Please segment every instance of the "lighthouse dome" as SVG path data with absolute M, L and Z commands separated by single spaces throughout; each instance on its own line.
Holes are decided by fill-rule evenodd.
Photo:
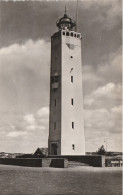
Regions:
M 58 20 L 57 19 L 56 26 L 60 29 L 64 29 L 73 30 L 73 26 L 74 28 L 76 24 L 76 22 L 69 17 L 68 17 L 66 13 L 65 13 L 63 17 Z

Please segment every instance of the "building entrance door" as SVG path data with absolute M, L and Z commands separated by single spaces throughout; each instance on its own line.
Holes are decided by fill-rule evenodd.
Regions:
M 57 155 L 57 150 L 58 146 L 57 143 L 52 143 L 51 146 L 51 155 Z

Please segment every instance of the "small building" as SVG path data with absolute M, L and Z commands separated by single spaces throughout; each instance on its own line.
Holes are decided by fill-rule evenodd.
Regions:
M 107 158 L 109 159 L 105 159 L 105 166 L 108 167 L 122 167 L 123 165 L 123 163 L 122 158 Z
M 37 148 L 37 149 L 33 155 L 36 157 L 47 157 L 48 155 L 48 148 Z

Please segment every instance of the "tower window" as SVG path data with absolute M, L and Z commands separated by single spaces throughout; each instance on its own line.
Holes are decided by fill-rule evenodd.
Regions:
M 81 35 L 77 34 L 77 38 L 80 38 L 80 36 Z
M 75 150 L 75 144 L 72 144 L 72 150 Z
M 63 35 L 65 35 L 65 32 L 63 30 Z
M 74 34 L 74 37 L 76 37 L 76 34 Z
M 71 76 L 71 81 L 73 84 L 73 76 Z
M 74 129 L 74 122 L 72 122 L 72 129 Z
M 73 97 L 71 100 L 71 105 L 75 104 L 74 103 Z
M 54 122 L 54 131 L 56 128 L 56 122 Z
M 73 68 L 71 68 L 70 73 L 73 71 Z
M 73 56 L 70 56 L 70 58 L 73 58 Z
M 67 31 L 66 36 L 69 36 L 69 32 L 68 33 Z
M 52 76 L 52 83 L 60 81 L 59 80 L 59 76 Z
M 73 33 L 71 33 L 72 38 L 73 37 Z
M 59 76 L 53 76 L 51 77 L 52 89 L 57 89 L 59 85 Z

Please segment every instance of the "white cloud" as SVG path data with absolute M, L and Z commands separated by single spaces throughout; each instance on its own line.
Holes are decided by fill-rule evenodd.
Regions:
M 49 116 L 49 108 L 47 107 L 42 107 L 41 109 L 36 112 L 38 113 L 32 114 L 28 114 L 24 116 L 24 119 L 25 123 L 23 124 L 23 128 L 28 131 L 28 130 L 30 131 L 37 132 L 37 130 L 43 130 L 47 129 L 48 120 Z M 45 137 L 45 134 L 44 135 Z
M 42 107 L 37 113 L 39 117 L 40 117 L 44 118 L 49 116 L 49 107 Z
M 14 131 L 10 132 L 6 135 L 9 137 L 10 137 L 14 138 L 15 136 L 15 138 L 18 137 L 27 135 L 27 132 L 21 131 Z
M 108 110 L 104 108 L 100 109 L 86 110 L 85 111 L 85 122 L 86 130 L 98 131 L 101 133 L 102 131 L 106 132 L 106 131 L 110 133 L 121 133 L 122 128 L 121 111 L 121 106 L 116 107 L 112 108 L 108 111 Z M 116 130 L 119 129 L 118 131 Z
M 120 47 L 114 52 L 110 53 L 110 54 L 107 59 L 105 55 L 102 55 L 102 59 L 101 59 L 99 64 L 94 66 L 92 65 L 84 65 L 83 68 L 83 85 L 84 95 L 88 95 L 94 91 L 101 86 L 105 86 L 107 87 L 106 90 L 108 90 L 108 87 L 112 87 L 114 86 L 112 85 L 117 85 L 117 86 L 121 92 L 121 84 L 120 84 L 122 81 L 122 48 Z M 105 85 L 110 84 L 110 86 L 109 85 L 107 86 Z
M 110 101 L 117 100 L 121 100 L 122 98 L 122 88 L 121 84 L 107 83 L 105 86 L 99 87 L 89 95 L 86 95 L 84 99 L 84 103 L 85 105 L 89 105 L 89 106 L 93 104 L 94 102 L 97 103 L 99 102 L 97 101 L 101 99 L 103 102 L 105 99 L 103 98 L 106 98 L 110 100 Z M 104 102 L 105 104 L 107 103 L 105 102 Z
M 26 126 L 27 131 L 28 130 L 31 130 L 37 132 L 37 130 L 45 130 L 46 128 L 46 127 L 42 125 L 42 127 L 39 123 L 38 125 L 30 125 Z
M 25 128 L 28 130 L 36 130 L 37 125 L 27 125 Z
M 85 96 L 84 101 L 84 105 L 90 105 L 88 106 L 92 105 L 93 101 L 94 103 L 94 98 L 92 98 L 89 96 Z
M 28 114 L 24 116 L 24 120 L 28 123 L 33 125 L 35 123 L 35 119 L 33 114 Z
M 120 84 L 116 85 L 113 83 L 107 83 L 109 84 L 104 85 L 106 86 L 100 87 L 95 91 L 91 94 L 96 97 L 100 97 L 105 96 L 110 97 L 114 96 L 112 97 L 119 97 L 120 99 L 121 91 L 121 85 Z
M 46 147 L 48 143 L 48 108 L 42 106 L 45 104 L 48 105 L 49 97 L 48 93 L 49 91 L 50 60 L 50 43 L 46 41 L 42 40 L 35 41 L 29 40 L 27 42 L 21 45 L 15 44 L 0 49 L 0 106 L 0 111 L 2 123 L 0 134 L 0 141 L 3 148 L 7 145 L 7 151 L 15 150 L 14 146 L 16 145 L 18 151 L 32 151 L 38 147 Z M 36 110 L 41 107 L 44 107 L 39 112 L 39 116 Z M 23 113 L 28 113 L 30 114 L 23 115 Z M 19 138 L 21 135 L 21 141 Z
M 105 108 L 88 110 L 86 109 L 84 113 L 85 115 L 85 127 L 86 143 L 86 147 L 87 151 L 90 151 L 92 147 L 93 148 L 92 150 L 93 152 L 95 147 L 95 152 L 99 146 L 100 148 L 100 145 L 104 144 L 104 139 L 108 139 L 108 150 L 112 151 L 117 149 L 117 150 L 121 151 L 121 148 L 122 140 L 120 139 L 122 134 L 122 120 L 121 109 L 121 105 L 119 105 L 119 106 L 111 108 L 110 110 L 105 109 Z M 119 140 L 117 144 L 116 141 L 116 140 Z
M 21 113 L 21 111 L 30 112 L 27 110 L 32 110 L 36 107 L 42 106 L 43 103 L 48 104 L 49 98 L 48 92 L 49 92 L 50 58 L 50 43 L 43 40 L 43 39 L 35 42 L 31 40 L 29 40 L 24 44 L 23 45 L 15 44 L 0 49 L 0 98 L 0 103 L 1 107 L 0 109 L 5 110 L 12 110 L 16 112 L 16 111 L 20 110 Z
M 35 151 L 37 147 L 47 147 L 48 145 L 48 130 L 49 132 L 48 123 L 48 111 L 47 113 L 48 107 L 42 107 L 42 108 L 37 111 L 34 113 L 32 113 L 24 115 L 18 116 L 19 115 L 14 116 L 14 120 L 8 122 L 8 118 L 7 121 L 7 125 L 4 121 L 0 126 L 0 136 L 1 144 L 3 145 L 7 144 L 7 151 L 11 151 L 12 146 L 13 148 L 13 152 L 14 150 L 13 144 L 14 146 L 16 145 L 17 152 L 24 150 L 22 151 L 24 152 L 29 152 Z M 40 113 L 42 117 L 41 118 L 38 114 L 38 111 L 40 110 L 39 115 Z M 10 145 L 10 147 L 8 150 L 8 145 Z M 25 151 L 24 149 L 25 146 Z M 21 140 L 20 138 L 21 136 Z
M 49 59 L 50 58 L 46 58 L 47 60 L 45 61 L 43 57 L 47 54 L 49 57 L 50 55 L 50 44 L 49 42 L 45 42 L 43 39 L 35 42 L 30 39 L 24 44 L 23 45 L 15 44 L 0 49 L 0 57 L 1 61 L 0 62 L 0 67 L 3 69 L 0 69 L 0 71 L 5 70 L 7 71 L 7 67 L 9 69 L 8 72 L 14 68 L 15 69 L 19 68 L 19 66 L 25 66 L 26 64 L 26 67 L 33 68 L 34 71 L 36 67 L 34 66 L 38 66 L 41 62 L 44 62 L 46 64 Z M 33 62 L 36 62 L 36 64 L 31 63 Z M 5 64 L 5 68 L 4 66 Z
M 112 150 L 116 151 L 117 150 L 121 151 L 121 144 L 122 120 L 122 115 L 121 104 L 120 106 L 122 99 L 122 86 L 121 82 L 122 78 L 121 74 L 122 70 L 122 61 L 121 48 L 120 48 L 114 53 L 110 53 L 108 61 L 104 62 L 103 63 L 98 65 L 95 69 L 90 65 L 89 65 L 85 68 L 84 69 L 84 74 L 87 73 L 88 77 L 84 79 L 85 93 L 84 101 L 84 105 L 85 111 L 84 110 L 85 118 L 85 123 L 86 145 L 86 151 L 90 151 L 92 147 L 92 151 L 97 150 L 98 146 L 99 148 L 101 144 L 104 144 L 104 139 L 108 139 L 108 150 Z
M 121 114 L 122 114 L 122 106 L 121 105 L 111 108 L 112 113 Z

